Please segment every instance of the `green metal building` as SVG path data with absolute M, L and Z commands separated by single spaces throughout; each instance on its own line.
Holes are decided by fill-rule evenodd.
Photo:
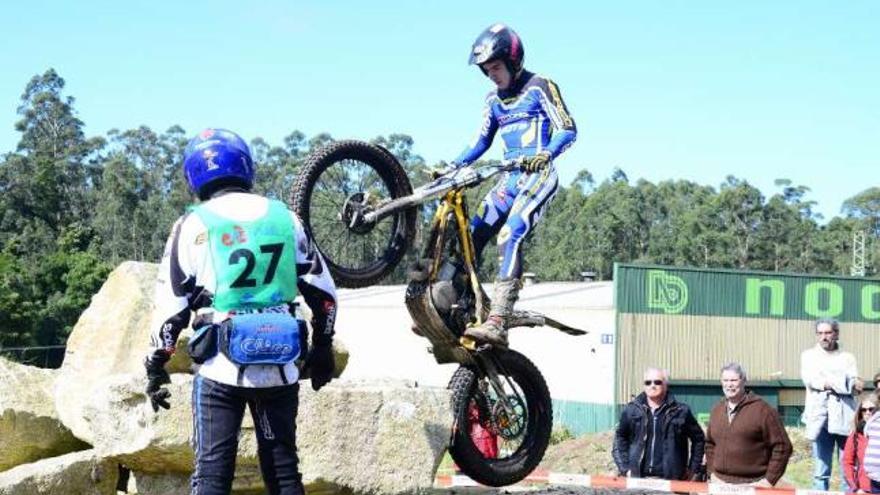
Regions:
M 804 392 L 799 370 L 801 352 L 815 344 L 814 323 L 819 318 L 835 318 L 841 322 L 841 347 L 856 356 L 860 373 L 869 382 L 880 362 L 880 280 L 766 272 L 617 264 L 614 273 L 615 343 L 615 402 L 619 407 L 642 390 L 642 372 L 649 366 L 665 368 L 671 372 L 671 391 L 703 417 L 721 397 L 720 368 L 731 360 L 741 363 L 747 371 L 750 387 L 778 408 L 787 424 L 797 424 L 803 406 Z

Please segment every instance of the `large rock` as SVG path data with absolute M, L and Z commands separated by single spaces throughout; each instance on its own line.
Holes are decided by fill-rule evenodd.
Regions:
M 143 390 L 143 378 L 138 375 L 112 375 L 96 383 L 90 402 L 83 409 L 85 422 L 93 435 L 95 448 L 102 456 L 114 458 L 133 470 L 151 473 L 187 472 L 192 470 L 193 454 L 189 443 L 192 430 L 191 396 L 193 379 L 191 375 L 181 374 L 171 374 L 172 383 L 166 386 L 171 393 L 170 399 L 171 409 L 154 413 Z
M 0 358 L 0 471 L 4 471 L 15 466 L 41 459 L 88 448 L 86 444 L 75 438 L 69 430 L 63 426 L 56 413 L 52 396 L 52 386 L 56 371 L 23 365 Z
M 315 394 L 304 380 L 301 384 L 297 440 L 304 483 L 342 486 L 357 492 L 372 493 L 399 493 L 430 488 L 449 439 L 452 420 L 450 393 L 441 388 L 418 388 L 405 383 L 353 383 L 336 381 Z M 114 458 L 138 472 L 159 474 L 190 473 L 193 457 L 190 443 L 192 431 L 190 397 L 192 376 L 175 374 L 171 385 L 172 409 L 155 413 L 150 409 L 138 376 L 115 376 L 104 379 L 84 411 L 94 434 L 94 445 L 101 455 Z M 250 415 L 246 413 L 237 466 L 257 466 L 256 440 Z
M 118 471 L 116 463 L 101 459 L 93 449 L 55 457 L 24 465 L 0 473 L 0 495 L 55 495 L 59 494 L 84 495 L 115 495 L 118 475 Z
M 124 262 L 112 272 L 98 293 L 93 297 L 90 305 L 81 315 L 67 341 L 66 353 L 55 385 L 55 404 L 61 421 L 80 439 L 93 443 L 93 435 L 83 416 L 83 407 L 92 400 L 93 388 L 97 380 L 112 374 L 144 374 L 142 362 L 148 347 L 153 294 L 157 272 L 157 265 L 144 263 Z
M 306 483 L 324 482 L 348 488 L 356 492 L 390 494 L 427 490 L 432 487 L 437 469 L 450 439 L 453 416 L 450 392 L 443 388 L 414 386 L 411 382 L 359 383 L 341 382 L 316 394 L 308 388 L 301 401 L 298 419 L 298 444 L 301 455 L 301 469 Z

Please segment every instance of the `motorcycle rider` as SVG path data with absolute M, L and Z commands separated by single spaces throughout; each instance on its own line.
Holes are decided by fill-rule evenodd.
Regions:
M 472 46 L 469 63 L 478 65 L 497 88 L 486 97 L 481 129 L 475 141 L 452 162 L 455 167 L 465 166 L 477 160 L 490 146 L 496 133 L 501 134 L 505 159 L 524 159 L 524 169 L 505 174 L 483 200 L 470 224 L 477 260 L 481 257 L 482 250 L 494 235 L 498 235 L 500 267 L 495 282 L 489 318 L 479 326 L 467 328 L 465 334 L 478 341 L 507 347 L 507 325 L 521 287 L 523 241 L 538 222 L 557 191 L 558 178 L 552 161 L 569 147 L 576 138 L 576 126 L 563 101 L 558 87 L 551 80 L 528 71 L 523 68 L 524 48 L 521 38 L 509 27 L 503 24 L 494 24 L 481 33 Z
M 250 409 L 257 435 L 260 469 L 270 494 L 303 494 L 295 441 L 295 421 L 298 407 L 299 371 L 295 362 L 306 345 L 306 326 L 296 319 L 294 298 L 301 293 L 312 312 L 312 349 L 305 361 L 315 391 L 331 380 L 334 365 L 332 345 L 336 307 L 335 286 L 326 265 L 297 217 L 282 203 L 251 193 L 254 182 L 254 166 L 248 146 L 237 134 L 221 129 L 206 129 L 190 141 L 185 150 L 183 169 L 190 188 L 200 201 L 174 223 L 162 258 L 155 293 L 155 315 L 150 351 L 145 360 L 148 382 L 146 391 L 154 411 L 168 407 L 170 377 L 163 367 L 174 353 L 179 332 L 189 324 L 192 312 L 196 313 L 190 351 L 194 361 L 202 363 L 194 380 L 192 397 L 195 467 L 192 479 L 192 494 L 229 494 L 233 480 L 239 433 L 245 405 Z

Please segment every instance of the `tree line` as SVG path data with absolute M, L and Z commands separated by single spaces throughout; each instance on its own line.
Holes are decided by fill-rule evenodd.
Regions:
M 103 136 L 87 137 L 71 96 L 64 94 L 65 80 L 52 69 L 29 80 L 21 97 L 15 129 L 21 135 L 16 148 L 0 157 L 0 347 L 62 345 L 74 324 L 110 271 L 124 260 L 158 262 L 172 222 L 193 201 L 181 173 L 182 152 L 191 132 L 175 125 L 161 133 L 144 126 L 126 130 L 112 129 Z M 777 191 L 768 197 L 744 180 L 730 175 L 718 188 L 683 180 L 631 181 L 621 169 L 599 182 L 584 168 L 570 184 L 563 184 L 525 250 L 526 268 L 545 280 L 578 280 L 582 271 L 594 271 L 600 279 L 610 279 L 614 261 L 835 274 L 850 274 L 853 232 L 866 231 L 869 275 L 875 273 L 878 256 L 874 241 L 880 234 L 880 188 L 872 187 L 845 201 L 842 213 L 826 222 L 815 212 L 808 188 L 780 178 Z M 298 169 L 310 152 L 334 139 L 327 132 L 310 137 L 295 129 L 277 145 L 256 137 L 250 143 L 257 169 L 256 192 L 285 200 Z M 436 164 L 428 164 L 415 151 L 413 139 L 405 134 L 392 134 L 371 140 L 389 149 L 405 167 L 416 185 L 422 183 Z M 485 250 L 482 272 L 490 280 L 497 262 L 492 245 Z M 487 188 L 469 192 L 472 211 Z M 401 268 L 386 282 L 403 283 L 405 270 Z M 419 215 L 422 233 L 429 216 Z

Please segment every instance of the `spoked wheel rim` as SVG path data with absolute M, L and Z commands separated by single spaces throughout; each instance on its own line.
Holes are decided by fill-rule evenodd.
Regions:
M 316 244 L 329 265 L 357 271 L 372 269 L 375 265 L 384 263 L 385 259 L 394 248 L 394 235 L 401 221 L 400 214 L 391 215 L 374 224 L 357 223 L 358 217 L 374 209 L 383 201 L 392 197 L 391 187 L 373 166 L 357 159 L 347 158 L 331 164 L 321 172 L 310 191 L 309 212 L 309 226 Z M 315 225 L 324 225 L 319 229 L 310 228 Z

